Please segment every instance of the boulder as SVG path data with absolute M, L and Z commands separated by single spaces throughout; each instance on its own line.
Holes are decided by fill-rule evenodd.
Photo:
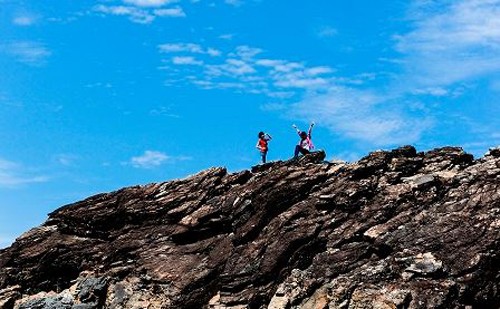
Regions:
M 321 151 L 292 160 L 273 162 L 231 174 L 224 168 L 212 168 L 185 179 L 124 188 L 114 192 L 100 194 L 54 210 L 44 224 L 24 234 L 9 248 L 0 251 L 0 309 L 21 308 L 215 308 L 219 309 L 268 308 L 500 308 L 500 157 L 495 150 L 476 160 L 460 148 L 447 147 L 419 153 L 410 145 L 390 151 L 377 151 L 352 164 L 324 161 L 325 153 Z

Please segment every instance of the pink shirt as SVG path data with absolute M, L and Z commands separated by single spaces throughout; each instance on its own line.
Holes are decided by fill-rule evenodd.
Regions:
M 309 150 L 313 149 L 314 147 L 314 146 L 310 138 L 308 136 L 306 139 L 300 140 L 298 145 L 303 148 Z

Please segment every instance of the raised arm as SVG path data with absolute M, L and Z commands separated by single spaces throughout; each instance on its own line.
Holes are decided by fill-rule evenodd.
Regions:
M 315 124 L 316 123 L 312 122 L 309 127 L 308 134 L 309 138 L 311 138 L 311 133 L 313 128 Z
M 296 130 L 299 135 L 300 135 L 300 131 L 301 132 L 295 124 L 293 124 L 292 127 Z

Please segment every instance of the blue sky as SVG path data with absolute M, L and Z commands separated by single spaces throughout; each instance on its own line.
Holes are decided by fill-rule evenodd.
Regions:
M 313 139 L 317 148 L 325 149 L 329 159 L 356 160 L 370 151 L 412 144 L 422 151 L 445 145 L 460 145 L 477 157 L 500 143 L 500 104 L 500 0 L 457 0 L 453 1 L 413 0 L 402 1 L 318 0 L 313 1 L 267 0 L 76 0 L 68 1 L 0 0 L 0 203 L 0 247 L 6 246 L 24 231 L 43 222 L 49 212 L 62 205 L 80 200 L 93 194 L 110 191 L 126 186 L 181 178 L 212 166 L 226 166 L 231 172 L 247 168 L 259 162 L 259 154 L 255 148 L 258 131 L 268 131 L 274 138 L 270 144 L 269 160 L 286 159 L 292 156 L 297 137 L 291 126 L 293 122 L 305 129 L 310 121 L 316 122 Z

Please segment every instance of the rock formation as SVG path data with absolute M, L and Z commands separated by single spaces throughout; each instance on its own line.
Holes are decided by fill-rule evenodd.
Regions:
M 294 160 L 269 163 L 236 173 L 229 173 L 223 168 L 212 168 L 186 179 L 126 188 L 115 192 L 97 195 L 54 211 L 44 224 L 20 236 L 11 247 L 0 251 L 0 308 L 284 308 L 500 308 L 500 149 L 494 149 L 483 158 L 475 160 L 459 148 L 446 147 L 419 154 L 411 145 L 390 151 L 375 151 L 354 164 L 326 162 L 322 151 Z

